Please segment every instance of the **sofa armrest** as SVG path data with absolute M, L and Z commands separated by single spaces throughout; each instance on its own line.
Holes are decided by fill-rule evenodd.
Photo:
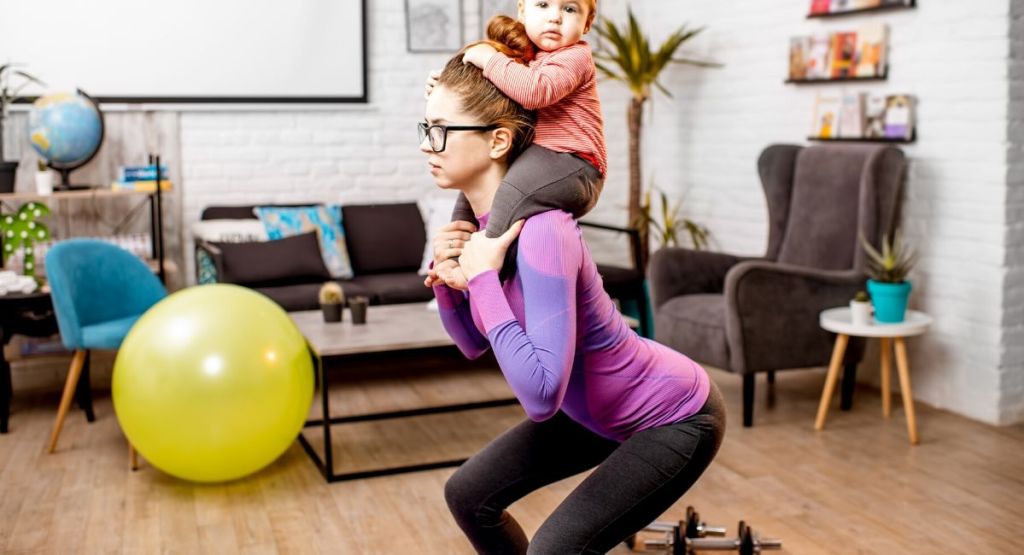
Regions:
M 220 276 L 224 276 L 223 259 L 223 253 L 217 246 L 208 241 L 197 239 L 195 242 L 195 260 L 196 282 L 200 284 L 210 283 L 209 279 L 205 282 L 200 274 L 202 269 L 201 266 L 200 257 L 204 254 L 212 260 L 214 268 L 213 282 L 220 282 Z
M 820 328 L 818 318 L 822 310 L 846 304 L 863 285 L 867 276 L 856 270 L 822 270 L 761 260 L 741 262 L 731 269 L 726 276 L 724 290 L 726 306 L 726 332 L 730 347 L 730 364 L 735 371 L 748 372 L 770 369 L 815 366 L 826 362 L 830 349 L 829 334 Z
M 726 276 L 730 269 L 739 263 L 750 258 L 721 253 L 674 247 L 667 247 L 658 250 L 651 257 L 648 270 L 651 284 L 653 305 L 657 307 L 675 297 L 689 294 L 722 293 Z

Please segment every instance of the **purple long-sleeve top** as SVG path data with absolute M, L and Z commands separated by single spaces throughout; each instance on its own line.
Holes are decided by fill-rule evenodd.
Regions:
M 491 347 L 508 383 L 531 420 L 542 421 L 561 411 L 602 437 L 622 441 L 643 430 L 679 421 L 698 412 L 709 396 L 709 377 L 701 366 L 680 353 L 637 335 L 626 323 L 606 291 L 577 224 L 565 211 L 549 211 L 527 219 L 519 236 L 516 274 L 502 285 L 495 270 L 482 272 L 470 280 L 468 293 L 441 285 L 433 287 L 443 324 L 460 350 L 469 358 L 478 358 Z M 486 226 L 487 215 L 479 218 L 481 227 Z

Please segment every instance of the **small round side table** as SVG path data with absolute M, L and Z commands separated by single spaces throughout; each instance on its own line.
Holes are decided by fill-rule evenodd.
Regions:
M 891 411 L 891 387 L 890 383 L 891 361 L 891 344 L 895 347 L 897 366 L 909 437 L 911 444 L 917 444 L 918 440 L 911 385 L 905 338 L 923 334 L 932 322 L 932 318 L 921 312 L 908 310 L 904 321 L 899 323 L 881 323 L 874 321 L 869 325 L 860 325 L 852 323 L 851 312 L 848 306 L 824 310 L 820 315 L 819 323 L 822 328 L 837 334 L 828 372 L 817 414 L 815 429 L 819 431 L 823 429 L 827 412 L 835 387 L 847 345 L 850 336 L 871 338 L 875 337 L 880 338 L 882 405 L 883 415 L 889 418 Z

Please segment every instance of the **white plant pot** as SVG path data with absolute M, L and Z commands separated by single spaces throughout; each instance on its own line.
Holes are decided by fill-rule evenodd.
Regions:
M 36 171 L 35 177 L 36 193 L 40 195 L 48 195 L 53 193 L 53 173 L 48 171 L 44 172 L 40 172 Z
M 872 324 L 872 304 L 868 302 L 850 301 L 851 319 L 853 324 L 864 326 Z

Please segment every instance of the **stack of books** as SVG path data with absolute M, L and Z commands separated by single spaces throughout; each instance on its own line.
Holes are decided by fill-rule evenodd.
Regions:
M 151 192 L 156 191 L 157 169 L 155 165 L 147 165 L 143 166 L 120 166 L 118 177 L 111 185 L 112 191 L 128 191 Z M 164 165 L 160 165 L 160 191 L 172 190 L 172 184 L 168 177 L 168 168 Z
M 906 94 L 874 94 L 851 92 L 840 94 L 819 94 L 816 100 L 810 137 L 820 139 L 857 139 L 912 140 L 914 135 L 915 118 L 914 114 L 915 100 L 913 96 Z
M 851 78 L 871 78 L 886 76 L 888 28 L 885 24 L 870 24 L 853 31 L 795 37 L 791 39 L 790 52 L 789 77 L 790 81 L 821 80 Z

